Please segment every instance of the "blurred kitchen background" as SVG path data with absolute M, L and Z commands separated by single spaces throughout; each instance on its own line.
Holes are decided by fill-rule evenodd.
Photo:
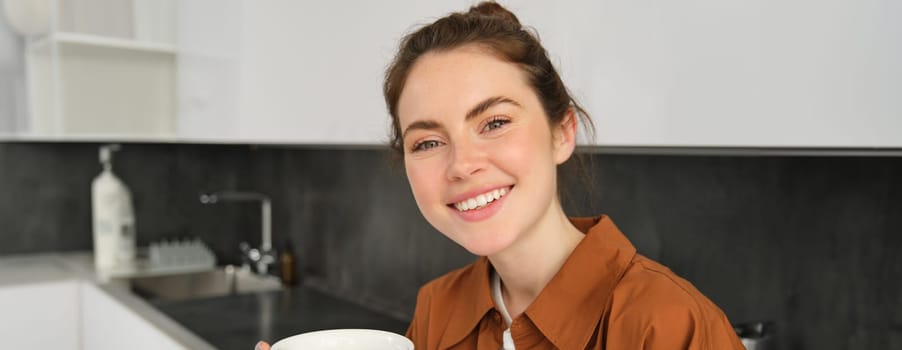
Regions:
M 260 214 L 257 204 L 202 205 L 199 194 L 224 190 L 255 191 L 271 197 L 273 242 L 278 252 L 292 243 L 300 288 L 314 288 L 404 323 L 411 317 L 418 286 L 475 258 L 432 229 L 419 214 L 405 179 L 403 166 L 383 144 L 387 137 L 387 117 L 380 93 L 381 74 L 403 33 L 449 11 L 466 9 L 468 1 L 317 4 L 282 1 L 143 1 L 139 0 L 5 1 L 0 25 L 0 257 L 92 250 L 91 181 L 98 174 L 97 147 L 111 142 L 124 145 L 115 157 L 114 170 L 134 196 L 138 247 L 164 239 L 199 238 L 213 250 L 220 264 L 241 264 L 240 241 L 260 245 Z M 572 180 L 565 187 L 565 203 L 572 215 L 608 214 L 643 254 L 659 261 L 687 279 L 721 307 L 734 324 L 769 322 L 776 349 L 902 349 L 902 100 L 902 2 L 875 0 L 825 4 L 814 0 L 723 3 L 702 0 L 676 3 L 502 1 L 539 32 L 569 85 L 594 118 L 598 133 L 580 152 L 596 181 L 589 186 Z

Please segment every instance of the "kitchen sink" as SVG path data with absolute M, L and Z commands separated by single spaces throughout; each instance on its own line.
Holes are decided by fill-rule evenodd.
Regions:
M 266 275 L 259 275 L 248 270 L 229 265 L 217 267 L 209 271 L 171 275 L 136 277 L 129 278 L 132 291 L 137 294 L 147 299 L 164 300 L 180 300 L 223 296 L 254 292 L 279 290 L 283 288 L 281 282 L 277 277 Z

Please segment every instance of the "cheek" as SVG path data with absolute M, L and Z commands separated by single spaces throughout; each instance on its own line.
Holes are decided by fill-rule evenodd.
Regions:
M 419 203 L 424 200 L 434 197 L 433 193 L 437 186 L 434 182 L 437 178 L 434 170 L 436 167 L 430 166 L 424 162 L 414 160 L 416 161 L 405 161 L 405 167 L 406 173 L 411 189 L 416 201 Z
M 549 167 L 554 168 L 553 153 L 549 134 L 534 129 L 527 132 L 521 133 L 509 140 L 509 142 L 504 148 L 504 154 L 498 159 L 502 159 L 506 165 L 521 172 L 526 171 L 533 174 L 537 172 L 547 172 L 544 167 Z

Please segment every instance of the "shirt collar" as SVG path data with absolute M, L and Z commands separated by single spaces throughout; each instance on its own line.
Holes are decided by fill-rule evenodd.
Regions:
M 615 287 L 636 253 L 635 248 L 606 215 L 595 217 L 570 219 L 573 224 L 586 235 L 566 260 L 564 264 L 536 299 L 524 312 L 536 326 L 557 348 L 566 349 L 584 348 L 594 332 Z M 472 286 L 463 290 L 470 295 L 457 298 L 455 322 L 450 322 L 442 341 L 439 348 L 447 348 L 459 342 L 473 331 L 489 311 L 495 307 L 490 288 L 491 265 L 486 257 L 480 257 L 466 276 L 462 276 L 461 285 Z
M 584 348 L 592 336 L 617 284 L 623 275 L 636 253 L 635 248 L 606 215 L 589 218 L 571 218 L 571 223 L 586 234 L 557 273 L 525 312 L 528 317 L 536 326 L 557 348 L 566 349 Z M 560 315 L 568 315 L 564 319 Z
M 491 265 L 486 257 L 480 257 L 473 265 L 469 272 L 461 277 L 460 285 L 468 287 L 462 289 L 468 296 L 462 295 L 456 298 L 455 313 L 452 317 L 456 320 L 449 322 L 446 331 L 446 336 L 442 337 L 439 345 L 439 349 L 446 349 L 459 342 L 472 332 L 487 313 L 495 306 L 491 295 L 490 282 Z

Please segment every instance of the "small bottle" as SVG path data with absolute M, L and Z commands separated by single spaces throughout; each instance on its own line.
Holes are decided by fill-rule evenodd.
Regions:
M 297 281 L 296 270 L 296 262 L 291 241 L 287 240 L 285 248 L 280 255 L 280 277 L 283 285 L 290 286 L 295 285 Z

